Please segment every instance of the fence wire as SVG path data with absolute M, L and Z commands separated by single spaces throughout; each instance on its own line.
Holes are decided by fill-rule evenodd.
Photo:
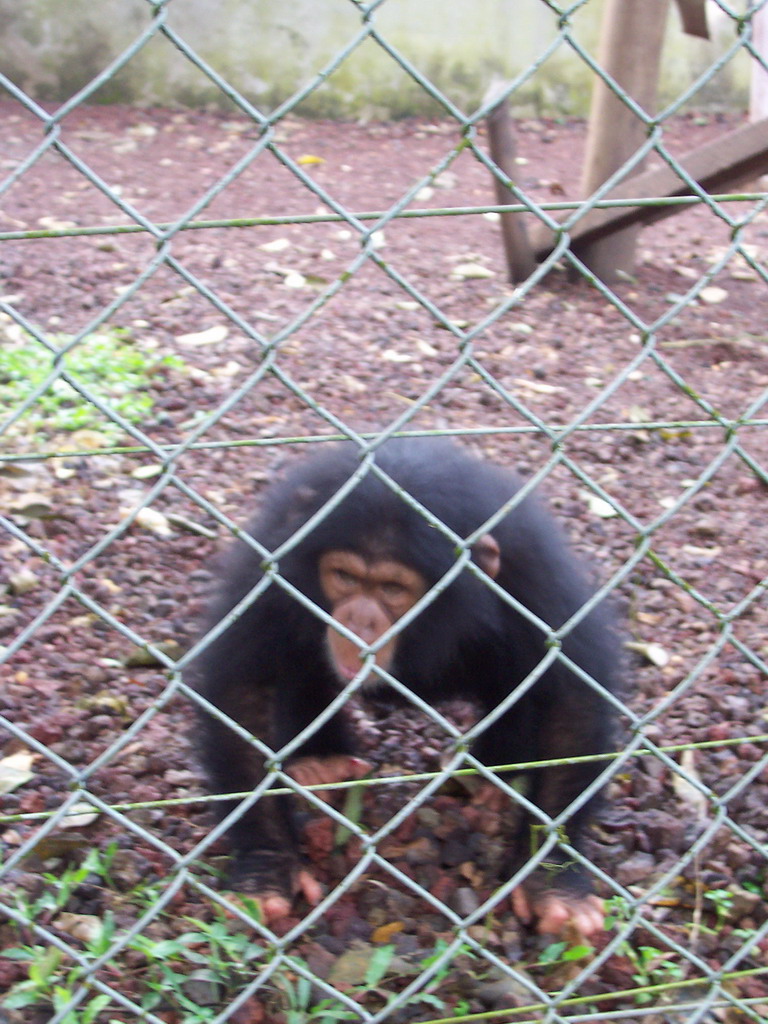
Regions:
M 183 1 L 147 2 L 145 24 L 131 44 L 74 96 L 46 105 L 0 71 L 4 140 L 0 182 L 0 540 L 4 594 L 0 606 L 0 885 L 0 1020 L 11 1022 L 375 1022 L 644 1020 L 658 1022 L 763 1021 L 768 1016 L 766 606 L 768 198 L 761 180 L 707 190 L 687 168 L 687 154 L 702 143 L 730 139 L 742 116 L 697 108 L 734 58 L 768 71 L 756 29 L 768 3 L 708 5 L 733 31 L 726 49 L 660 112 L 645 109 L 620 86 L 581 39 L 580 18 L 595 2 L 543 3 L 552 31 L 537 60 L 469 111 L 389 38 L 382 16 L 388 3 L 350 1 L 358 26 L 324 68 L 269 112 L 190 46 L 174 17 Z M 282 588 L 326 621 L 330 617 L 280 574 L 280 560 L 316 523 L 273 552 L 248 537 L 268 572 L 231 617 L 200 639 L 199 618 L 211 584 L 210 555 L 238 535 L 266 483 L 300 452 L 346 438 L 361 448 L 360 472 L 381 475 L 375 451 L 392 435 L 453 435 L 486 458 L 521 470 L 525 493 L 540 486 L 599 581 L 598 595 L 618 604 L 627 637 L 627 694 L 610 698 L 624 717 L 622 743 L 576 806 L 607 782 L 610 798 L 584 853 L 505 776 L 473 757 L 470 743 L 520 696 L 517 692 L 483 719 L 458 701 L 432 707 L 374 664 L 376 645 L 360 648 L 364 662 L 404 696 L 405 709 L 381 719 L 359 698 L 361 672 L 302 734 L 278 751 L 229 722 L 267 760 L 268 772 L 233 814 L 288 792 L 307 810 L 307 849 L 325 887 L 320 900 L 270 927 L 249 899 L 234 899 L 221 885 L 227 821 L 215 826 L 188 734 L 201 703 L 185 675 L 200 650 L 270 587 Z M 593 194 L 578 195 L 585 124 L 518 118 L 515 178 L 490 157 L 487 120 L 499 102 L 514 106 L 554 55 L 585 63 L 644 126 L 640 145 Z M 380 124 L 304 121 L 302 111 L 362 45 L 375 46 L 434 102 L 434 117 Z M 533 935 L 511 913 L 512 892 L 558 845 L 584 865 L 609 906 L 605 932 L 595 942 Z M 101 93 L 148 45 L 172 47 L 222 94 L 219 112 L 94 106 Z M 320 787 L 338 792 L 330 802 L 283 770 L 283 762 L 342 707 L 353 717 L 375 777 Z M 626 208 L 669 214 L 638 235 L 635 273 L 604 280 L 578 243 L 589 215 Z M 476 799 L 481 779 L 541 821 L 542 844 L 511 878 L 498 875 L 505 842 L 497 814 Z M 498 220 L 512 213 L 551 238 L 524 280 L 508 284 Z M 680 182 L 677 194 L 617 196 L 615 188 L 644 166 L 668 166 Z M 394 631 L 417 617 L 462 570 L 472 571 L 471 542 L 430 519 L 458 548 L 453 568 Z M 545 622 L 551 649 L 530 680 L 565 653 Z M 508 187 L 509 203 L 493 202 L 495 178 Z M 341 502 L 357 477 L 319 514 L 321 520 Z

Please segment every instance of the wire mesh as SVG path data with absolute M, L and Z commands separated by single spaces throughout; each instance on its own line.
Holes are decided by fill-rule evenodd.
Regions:
M 357 27 L 307 82 L 268 111 L 190 46 L 172 16 L 183 2 L 149 2 L 135 40 L 71 97 L 47 105 L 1 72 L 5 151 L 0 169 L 0 545 L 5 593 L 0 608 L 1 945 L 0 1018 L 22 1022 L 365 1021 L 760 1021 L 766 1018 L 766 585 L 766 205 L 764 181 L 709 192 L 685 169 L 689 149 L 733 130 L 738 114 L 696 110 L 734 58 L 767 70 L 757 31 L 767 3 L 709 5 L 732 29 L 731 43 L 660 112 L 643 109 L 605 70 L 578 31 L 588 1 L 543 4 L 552 31 L 536 62 L 470 110 L 389 37 L 382 16 L 388 2 L 349 2 Z M 302 734 L 280 750 L 229 722 L 267 761 L 264 777 L 216 827 L 187 735 L 201 699 L 185 675 L 198 652 L 269 588 L 282 588 L 326 621 L 330 616 L 281 575 L 280 560 L 344 499 L 355 479 L 278 551 L 267 551 L 241 527 L 266 484 L 300 453 L 346 438 L 361 449 L 360 473 L 380 474 L 375 452 L 386 439 L 398 435 L 454 435 L 487 459 L 519 468 L 526 493 L 540 485 L 573 541 L 627 621 L 629 694 L 614 698 L 627 728 L 580 804 L 607 781 L 611 798 L 584 853 L 513 784 L 473 756 L 469 744 L 520 697 L 515 692 L 484 718 L 456 702 L 431 707 L 373 661 L 388 635 L 361 649 L 361 672 Z M 584 123 L 530 118 L 516 121 L 520 176 L 513 180 L 490 159 L 486 122 L 495 102 L 514 104 L 555 54 L 585 63 L 643 124 L 643 143 L 592 196 L 577 196 Z M 326 887 L 320 900 L 273 926 L 222 888 L 223 836 L 231 820 L 285 792 L 307 809 L 307 848 Z M 609 907 L 606 931 L 593 942 L 531 935 L 511 914 L 512 892 L 553 849 L 564 846 L 595 880 Z M 362 46 L 373 46 L 433 103 L 434 116 L 387 124 L 306 121 L 301 113 Z M 150 45 L 171 47 L 221 93 L 222 112 L 95 106 L 93 100 Z M 331 802 L 292 777 L 284 762 L 341 707 L 349 708 L 376 777 L 319 787 L 339 792 Z M 574 241 L 589 213 L 629 206 L 675 214 L 640 234 L 635 275 L 603 281 Z M 230 538 L 245 536 L 268 571 L 228 619 L 199 637 L 212 553 Z M 497 814 L 475 801 L 478 778 L 541 820 L 541 844 L 512 878 L 498 875 L 505 841 Z M 508 284 L 497 220 L 511 212 L 555 237 L 526 281 Z M 646 161 L 671 167 L 684 194 L 617 199 L 612 190 Z M 359 697 L 365 669 L 379 673 L 407 701 L 404 711 L 378 719 Z M 393 632 L 422 612 L 470 562 L 473 541 L 431 521 L 458 549 L 453 569 Z M 550 644 L 545 664 L 565 658 L 559 633 L 537 619 Z M 509 187 L 509 205 L 491 202 L 494 176 Z

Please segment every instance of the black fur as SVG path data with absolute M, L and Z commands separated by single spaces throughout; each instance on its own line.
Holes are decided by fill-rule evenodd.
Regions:
M 277 750 L 313 720 L 341 688 L 325 652 L 325 624 L 274 581 L 202 655 L 199 690 L 214 705 Z M 489 712 L 537 666 L 548 649 L 545 633 L 466 568 L 401 634 L 391 673 L 428 702 L 464 694 Z M 455 544 L 370 471 L 310 534 L 279 557 L 280 574 L 320 606 L 325 606 L 316 570 L 320 554 L 337 548 L 396 559 L 418 571 L 430 586 L 440 580 L 458 558 Z M 613 717 L 609 703 L 561 662 L 556 660 L 530 689 L 486 731 L 473 751 L 487 765 L 605 752 L 609 747 Z M 461 539 L 473 534 L 520 489 L 515 475 L 478 460 L 446 440 L 392 440 L 376 452 L 376 464 Z M 500 548 L 501 566 L 495 583 L 556 631 L 583 606 L 592 593 L 552 519 L 536 500 L 526 498 L 489 530 Z M 262 509 L 247 530 L 270 553 L 285 543 L 361 467 L 358 449 L 344 444 L 301 464 L 264 494 Z M 235 857 L 230 881 L 234 888 L 288 893 L 299 862 L 287 803 L 276 812 L 274 798 L 256 803 L 229 831 Z M 213 792 L 249 791 L 264 776 L 261 758 L 225 725 L 203 714 L 199 746 Z M 611 621 L 600 608 L 582 620 L 561 642 L 564 654 L 608 690 L 615 690 L 618 658 Z M 599 772 L 600 765 L 582 764 L 531 772 L 530 798 L 550 816 L 559 815 Z M 246 596 L 262 577 L 263 556 L 241 540 L 234 546 L 223 575 L 221 595 L 210 613 L 211 626 Z M 338 716 L 312 735 L 300 754 L 325 755 L 355 751 L 344 720 Z M 556 887 L 577 893 L 590 891 L 582 869 L 571 866 L 556 880 Z M 567 841 L 577 846 L 594 807 L 594 800 L 568 820 Z

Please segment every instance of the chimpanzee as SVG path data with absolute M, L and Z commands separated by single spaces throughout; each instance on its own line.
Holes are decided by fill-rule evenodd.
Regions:
M 395 691 L 377 669 L 382 669 L 429 703 L 464 695 L 488 714 L 519 686 L 519 697 L 484 732 L 471 752 L 488 766 L 602 753 L 609 748 L 613 718 L 610 702 L 585 676 L 612 692 L 617 682 L 617 649 L 610 617 L 601 607 L 578 617 L 591 592 L 554 523 L 534 498 L 527 496 L 495 518 L 522 486 L 517 476 L 479 460 L 446 439 L 392 439 L 375 450 L 375 469 L 363 466 L 360 448 L 349 441 L 305 461 L 265 492 L 261 511 L 246 531 L 269 555 L 243 539 L 234 544 L 208 625 L 212 627 L 251 594 L 254 598 L 201 655 L 198 690 L 215 706 L 276 752 L 308 726 L 356 674 L 367 670 L 362 692 Z M 258 897 L 267 922 L 286 916 L 298 890 L 314 903 L 320 899 L 320 884 L 302 867 L 289 797 L 258 799 L 227 831 L 235 854 L 228 885 Z M 567 926 L 588 937 L 603 926 L 602 907 L 583 868 L 557 847 L 513 894 L 514 911 L 525 922 L 537 921 L 538 931 L 559 933 Z M 265 777 L 263 756 L 225 722 L 203 712 L 198 740 L 212 793 L 248 792 Z M 284 764 L 288 773 L 304 785 L 359 778 L 367 766 L 358 759 L 346 717 L 339 712 L 312 733 Z M 588 761 L 529 771 L 528 798 L 552 819 L 568 808 L 601 770 Z M 560 835 L 576 848 L 595 805 L 593 798 L 571 812 Z M 417 613 L 370 657 L 369 648 L 418 603 Z M 325 620 L 270 575 L 277 568 L 282 579 L 327 613 Z M 523 860 L 530 852 L 532 819 L 526 820 L 519 839 Z M 560 643 L 561 653 L 535 676 L 545 654 Z M 467 548 L 473 562 L 445 579 Z M 551 635 L 575 617 L 575 623 L 556 639 Z M 222 815 L 237 805 L 234 800 L 223 803 Z M 324 508 L 345 487 L 341 500 Z M 351 477 L 366 470 L 349 488 Z

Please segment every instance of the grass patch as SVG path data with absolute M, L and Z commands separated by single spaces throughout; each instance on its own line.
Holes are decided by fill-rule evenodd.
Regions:
M 109 416 L 112 411 L 130 424 L 145 422 L 153 407 L 152 384 L 158 373 L 185 365 L 177 356 L 159 356 L 151 342 L 138 340 L 122 328 L 110 328 L 87 336 L 73 348 L 66 350 L 72 339 L 63 335 L 46 337 L 53 350 L 13 324 L 0 331 L 0 435 L 15 445 L 36 444 L 62 432 L 94 430 L 110 445 L 124 438 L 124 429 Z

